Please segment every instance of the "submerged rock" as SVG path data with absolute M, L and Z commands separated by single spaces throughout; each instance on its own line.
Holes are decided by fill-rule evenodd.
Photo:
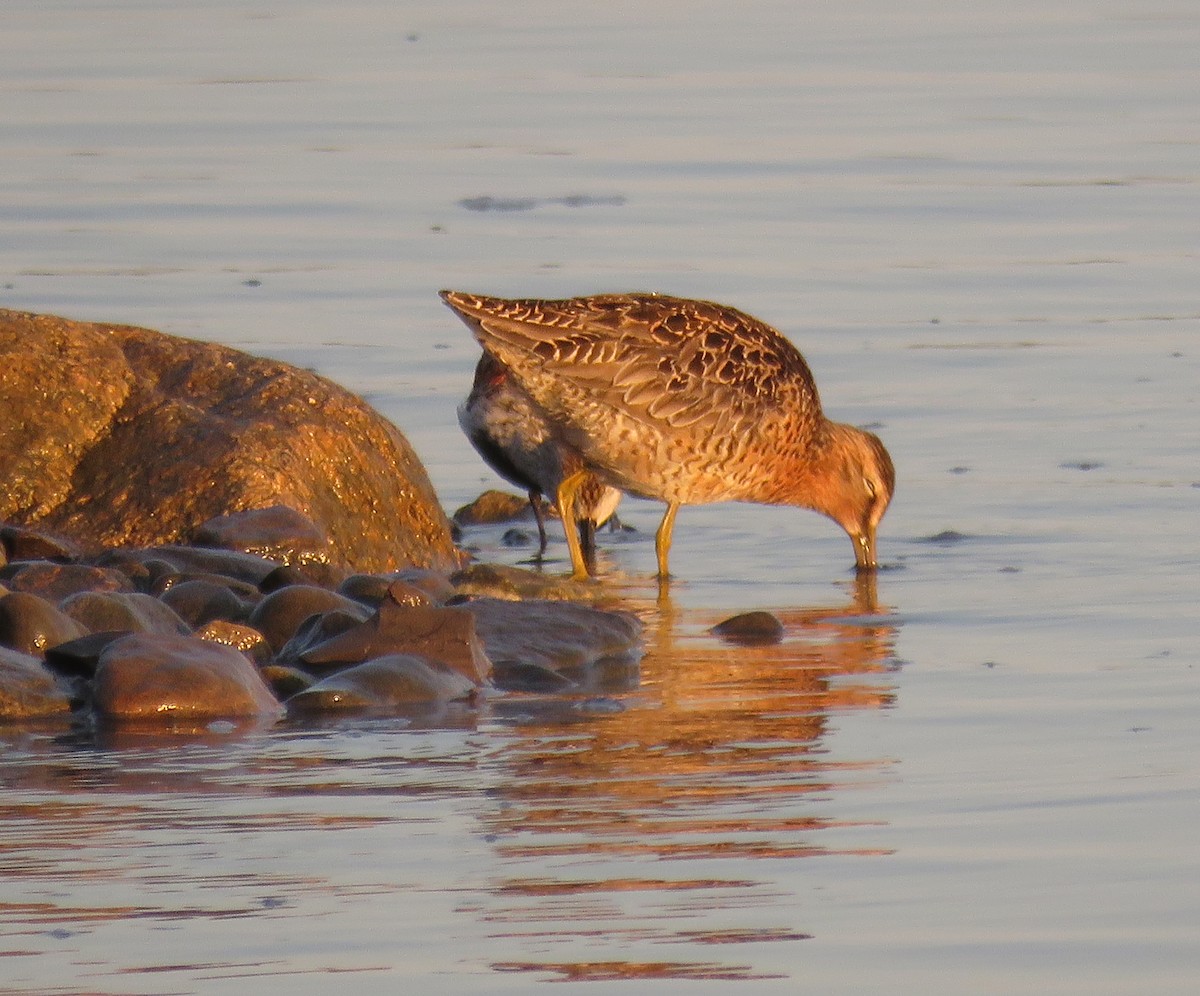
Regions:
M 106 718 L 129 720 L 165 719 L 178 718 L 183 720 L 281 715 L 284 710 L 246 656 L 229 647 L 191 637 L 137 633 L 124 636 L 108 645 L 100 655 L 94 682 L 94 703 L 97 713 Z
M 450 570 L 459 563 L 447 520 L 419 460 L 401 433 L 357 396 L 310 372 L 214 344 L 187 340 L 144 329 L 0 310 L 0 393 L 6 400 L 6 416 L 0 423 L 0 520 L 53 530 L 86 547 L 152 546 L 186 539 L 197 524 L 222 515 L 283 505 L 306 515 L 331 542 L 331 558 L 348 569 L 383 571 L 410 564 Z
M 436 661 L 409 654 L 392 654 L 367 661 L 326 678 L 292 697 L 286 704 L 290 713 L 308 713 L 341 710 L 388 710 L 408 705 L 424 703 L 440 703 L 469 699 L 476 693 L 477 685 L 460 672 Z
M 641 622 L 631 613 L 604 610 L 562 601 L 538 601 L 510 602 L 492 599 L 480 599 L 463 604 L 463 609 L 474 617 L 476 629 L 489 657 L 495 661 L 506 661 L 505 672 L 515 677 L 522 673 L 514 669 L 514 664 L 531 665 L 569 676 L 591 666 L 615 659 L 634 662 L 640 657 Z
M 784 634 L 784 627 L 778 618 L 766 611 L 752 611 L 733 616 L 712 627 L 711 632 L 729 642 L 741 645 L 762 645 L 780 643 Z

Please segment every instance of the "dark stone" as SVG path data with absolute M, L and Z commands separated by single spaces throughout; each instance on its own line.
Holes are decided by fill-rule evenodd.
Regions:
M 260 592 L 269 593 L 289 585 L 300 584 L 331 588 L 335 587 L 346 577 L 346 572 L 331 564 L 307 563 L 302 565 L 284 564 L 271 571 L 259 584 Z
M 417 704 L 441 703 L 472 698 L 478 686 L 458 671 L 439 662 L 408 654 L 393 654 L 373 659 L 341 671 L 324 679 L 289 699 L 287 705 L 289 713 L 309 714 L 316 712 L 359 710 L 392 710 Z
M 539 664 L 505 660 L 498 660 L 493 662 L 493 682 L 497 688 L 505 691 L 535 693 L 550 693 L 563 692 L 576 687 L 574 682 L 558 672 Z
M 78 546 L 71 541 L 40 531 L 7 524 L 0 527 L 0 550 L 10 561 L 29 560 L 46 560 L 66 562 L 76 559 L 82 553 Z
M 64 564 L 48 561 L 14 562 L 0 570 L 0 576 L 13 591 L 22 591 L 37 595 L 55 602 L 81 591 L 130 591 L 134 589 L 128 578 L 120 571 L 78 564 Z
M 374 608 L 386 599 L 402 604 L 440 604 L 453 594 L 454 590 L 446 575 L 417 569 L 409 569 L 403 571 L 380 574 L 356 574 L 346 578 L 338 587 L 338 591 L 350 598 Z
M 135 632 L 115 640 L 101 653 L 95 675 L 94 706 L 99 716 L 125 720 L 191 720 L 212 718 L 279 715 L 283 710 L 254 667 L 241 653 L 229 647 L 190 637 Z
M 711 632 L 728 642 L 743 645 L 763 645 L 780 643 L 784 634 L 784 627 L 778 618 L 766 611 L 753 611 L 732 616 L 712 627 Z
M 335 610 L 311 616 L 304 620 L 293 635 L 277 652 L 276 659 L 278 663 L 295 664 L 301 661 L 303 654 L 337 636 L 362 624 L 361 607 L 357 607 L 353 613 L 342 610 Z
M 52 603 L 36 595 L 23 592 L 14 592 L 0 597 L 0 644 L 30 655 L 42 657 L 49 648 L 84 635 L 88 631 L 75 620 L 61 611 Z
M 422 465 L 401 433 L 360 399 L 322 377 L 280 362 L 256 358 L 221 345 L 178 338 L 150 330 L 0 310 L 0 394 L 5 400 L 5 417 L 0 422 L 0 520 L 61 534 L 88 548 L 174 543 L 189 536 L 196 525 L 221 515 L 281 505 L 303 511 L 331 541 L 332 555 L 348 570 L 385 571 L 409 564 L 452 570 L 459 562 L 446 519 Z
M 229 587 L 210 580 L 183 580 L 169 588 L 160 596 L 160 601 L 175 611 L 192 629 L 196 629 L 213 620 L 226 620 L 234 623 L 247 620 L 254 606 L 236 595 Z
M 127 631 L 108 631 L 88 634 L 60 644 L 46 651 L 45 663 L 47 667 L 55 673 L 70 677 L 91 678 L 94 674 L 100 655 L 106 647 L 120 637 L 127 635 Z
M 316 683 L 317 679 L 307 672 L 291 666 L 279 664 L 267 664 L 260 668 L 260 675 L 272 690 L 278 700 L 285 702 L 296 694 L 303 691 Z
M 505 546 L 511 548 L 521 548 L 531 546 L 534 541 L 532 534 L 527 531 L 515 528 L 512 528 L 505 531 L 501 538 L 501 543 Z
M 247 617 L 247 623 L 263 634 L 267 643 L 278 652 L 297 632 L 303 622 L 311 616 L 338 611 L 352 617 L 357 622 L 365 621 L 370 616 L 370 609 L 338 593 L 309 585 L 291 585 L 265 596 Z
M 404 606 L 385 600 L 367 621 L 301 653 L 298 658 L 304 666 L 333 667 L 352 664 L 391 654 L 416 654 L 447 665 L 477 684 L 486 681 L 490 670 L 490 663 L 475 632 L 475 620 L 471 613 L 461 608 Z
M 344 579 L 338 587 L 338 592 L 356 601 L 375 609 L 387 596 L 387 591 L 394 578 L 382 575 L 357 573 L 351 575 Z
M 65 599 L 60 605 L 61 610 L 92 632 L 123 630 L 129 632 L 154 632 L 172 634 L 188 634 L 192 630 L 170 607 L 148 595 L 139 593 L 101 592 L 82 592 Z
M 70 710 L 70 696 L 58 685 L 53 676 L 38 659 L 8 648 L 0 647 L 0 720 L 10 721 L 68 714 Z

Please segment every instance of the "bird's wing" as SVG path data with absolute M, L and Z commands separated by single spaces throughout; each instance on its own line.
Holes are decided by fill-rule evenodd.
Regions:
M 641 423 L 699 433 L 737 431 L 786 413 L 817 418 L 821 409 L 812 376 L 800 352 L 775 329 L 740 311 L 713 303 L 647 294 L 606 295 L 562 300 L 508 300 L 444 290 L 443 299 L 468 324 L 485 350 L 496 354 L 551 417 L 569 423 L 570 412 L 556 410 L 558 399 L 582 395 Z

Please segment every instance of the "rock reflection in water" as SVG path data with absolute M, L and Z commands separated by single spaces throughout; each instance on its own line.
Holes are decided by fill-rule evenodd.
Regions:
M 876 602 L 874 578 L 856 582 L 850 604 L 777 611 L 786 633 L 781 644 L 739 647 L 722 643 L 706 632 L 717 620 L 678 611 L 669 598 L 641 606 L 647 625 L 647 651 L 641 665 L 641 687 L 622 711 L 586 724 L 563 725 L 558 709 L 544 715 L 531 705 L 511 720 L 518 736 L 497 758 L 496 807 L 487 824 L 505 869 L 481 915 L 494 925 L 495 937 L 519 940 L 525 954 L 544 950 L 548 957 L 495 962 L 497 971 L 529 971 L 564 980 L 639 978 L 763 979 L 753 966 L 712 962 L 712 945 L 805 940 L 804 924 L 743 925 L 750 911 L 794 918 L 774 873 L 755 874 L 755 861 L 830 854 L 874 854 L 821 839 L 829 829 L 851 825 L 827 814 L 830 796 L 885 773 L 885 759 L 837 759 L 824 742 L 832 712 L 887 707 L 893 696 L 895 621 Z M 619 956 L 565 962 L 561 945 L 572 941 Z M 691 946 L 692 958 L 627 957 L 661 944 Z

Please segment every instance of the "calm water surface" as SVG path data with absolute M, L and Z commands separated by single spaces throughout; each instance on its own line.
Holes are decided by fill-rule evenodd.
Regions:
M 781 327 L 807 354 L 831 416 L 877 427 L 897 460 L 898 494 L 880 535 L 884 568 L 873 587 L 854 583 L 849 543 L 832 524 L 789 510 L 721 505 L 681 512 L 671 562 L 681 579 L 661 601 L 649 581 L 658 506 L 630 501 L 621 514 L 638 532 L 601 538 L 609 593 L 647 621 L 647 647 L 637 682 L 603 681 L 573 697 L 497 696 L 475 711 L 330 724 L 79 738 L 62 728 L 0 728 L 0 992 L 109 994 L 358 991 L 525 992 L 552 981 L 606 991 L 1185 993 L 1200 975 L 1200 611 L 1200 14 L 1191 3 L 1048 0 L 997 5 L 872 0 L 825 10 L 761 0 L 725 7 L 656 0 L 636 5 L 235 2 L 12 0 L 0 42 L 0 306 L 162 328 L 310 366 L 364 394 L 409 434 L 449 509 L 496 483 L 458 432 L 453 410 L 469 385 L 476 347 L 435 295 L 440 286 L 538 296 L 648 288 L 734 303 Z M 736 650 L 706 635 L 711 623 L 743 608 L 774 610 L 787 629 L 780 647 Z M 467 537 L 482 557 L 517 562 L 522 555 L 485 529 Z

